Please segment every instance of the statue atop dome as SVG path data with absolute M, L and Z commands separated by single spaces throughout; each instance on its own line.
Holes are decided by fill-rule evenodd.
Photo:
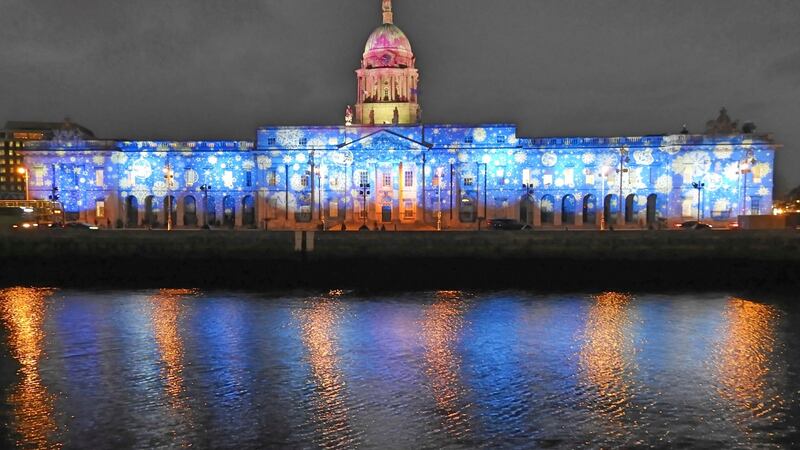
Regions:
M 393 17 L 391 0 L 382 0 L 383 22 L 385 24 L 393 24 Z

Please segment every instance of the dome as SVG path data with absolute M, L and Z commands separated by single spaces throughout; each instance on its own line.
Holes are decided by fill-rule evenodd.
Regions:
M 407 52 L 409 57 L 412 53 L 410 42 L 403 31 L 393 24 L 389 23 L 385 23 L 376 28 L 369 37 L 365 47 L 364 54 L 366 55 L 372 52 L 379 52 L 388 50 L 400 53 Z

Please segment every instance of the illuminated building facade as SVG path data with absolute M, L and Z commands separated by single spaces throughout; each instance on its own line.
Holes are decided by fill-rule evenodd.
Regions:
M 510 218 L 538 227 L 599 227 L 602 219 L 611 226 L 652 227 L 698 217 L 711 222 L 727 222 L 742 214 L 769 214 L 772 204 L 774 153 L 778 146 L 769 135 L 755 135 L 751 126 L 740 127 L 722 110 L 718 118 L 707 123 L 707 133 L 621 137 L 583 137 L 519 138 L 515 124 L 453 125 L 423 124 L 417 98 L 418 74 L 408 38 L 393 23 L 390 0 L 383 2 L 383 23 L 370 35 L 357 76 L 356 108 L 348 107 L 343 126 L 287 126 L 258 128 L 255 141 L 131 141 L 97 140 L 74 127 L 63 127 L 49 139 L 25 143 L 25 164 L 29 171 L 31 198 L 46 199 L 56 186 L 69 217 L 108 226 L 157 227 L 166 224 L 168 210 L 176 227 L 220 226 L 279 229 L 347 228 L 426 229 L 477 229 L 489 218 Z

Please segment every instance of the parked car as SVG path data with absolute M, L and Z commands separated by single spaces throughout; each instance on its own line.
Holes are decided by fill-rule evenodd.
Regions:
M 500 230 L 520 230 L 528 228 L 528 226 L 513 219 L 490 219 L 486 222 L 491 229 Z
M 712 225 L 694 220 L 690 220 L 692 221 L 687 221 L 676 225 L 677 228 L 684 229 L 691 229 L 695 230 L 708 229 L 712 229 Z
M 31 221 L 21 221 L 11 225 L 10 229 L 16 231 L 37 230 L 39 226 L 38 223 Z

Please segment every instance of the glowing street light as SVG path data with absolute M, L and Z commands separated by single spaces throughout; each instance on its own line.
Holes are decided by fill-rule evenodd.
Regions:
M 17 173 L 24 176 L 25 186 L 25 199 L 26 201 L 30 200 L 29 195 L 29 175 L 27 169 L 23 167 L 19 167 L 17 170 Z
M 601 200 L 602 210 L 600 216 L 600 230 L 605 230 L 605 187 L 607 180 L 608 175 L 610 174 L 611 168 L 605 165 L 600 168 L 600 173 L 598 174 L 602 177 L 601 192 Z
M 172 205 L 170 188 L 171 188 L 174 178 L 174 173 L 169 163 L 167 165 L 164 169 L 164 177 L 166 185 L 167 193 L 165 204 L 165 208 L 167 216 L 167 230 L 170 231 L 172 230 L 172 211 L 173 205 Z
M 705 183 L 701 182 L 692 182 L 692 187 L 698 191 L 698 204 L 697 217 L 697 221 L 700 222 L 701 218 L 701 194 L 702 190 L 705 186 Z

